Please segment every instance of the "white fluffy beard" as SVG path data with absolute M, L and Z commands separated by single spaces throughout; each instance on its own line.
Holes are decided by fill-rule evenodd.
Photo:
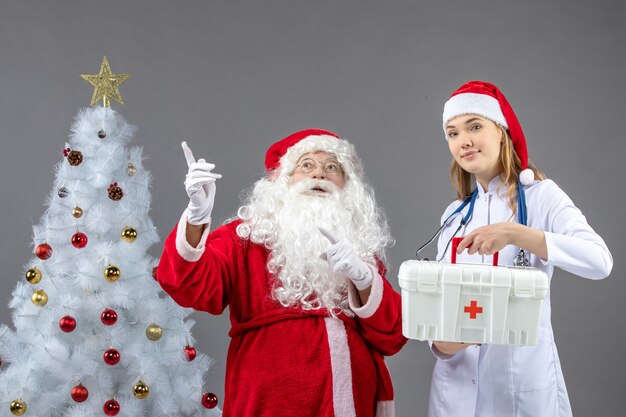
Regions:
M 330 231 L 338 238 L 352 246 L 367 263 L 376 264 L 376 256 L 383 259 L 385 247 L 391 242 L 384 217 L 376 205 L 372 192 L 359 180 L 348 181 L 342 190 L 328 181 L 304 180 L 292 185 L 288 185 L 288 178 L 280 177 L 273 182 L 264 178 L 257 182 L 247 204 L 241 207 L 238 214 L 243 221 L 236 230 L 241 238 L 249 238 L 255 243 L 264 245 L 270 252 L 267 269 L 278 281 L 273 290 L 273 297 L 285 307 L 299 306 L 306 310 L 327 309 L 332 316 L 343 312 L 349 315 L 353 314 L 349 309 L 347 293 L 347 278 L 342 274 L 334 274 L 326 261 L 319 257 L 331 244 L 319 231 L 318 226 Z M 325 192 L 312 190 L 321 187 Z

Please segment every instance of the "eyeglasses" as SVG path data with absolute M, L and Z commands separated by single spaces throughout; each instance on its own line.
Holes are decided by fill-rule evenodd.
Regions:
M 311 158 L 305 158 L 298 163 L 294 171 L 298 171 L 305 174 L 308 174 L 312 172 L 317 168 L 318 164 L 321 164 L 324 172 L 328 175 L 339 175 L 343 174 L 342 165 L 335 159 L 330 158 L 323 161 L 317 161 Z

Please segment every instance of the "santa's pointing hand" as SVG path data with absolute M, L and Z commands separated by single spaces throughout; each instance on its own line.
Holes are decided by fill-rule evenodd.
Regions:
M 337 238 L 330 231 L 318 226 L 319 231 L 331 242 L 331 246 L 322 255 L 322 259 L 325 259 L 335 273 L 341 272 L 351 280 L 359 291 L 363 291 L 371 286 L 373 278 L 372 272 L 368 264 L 364 262 L 352 248 Z
M 212 210 L 214 203 L 216 186 L 215 181 L 223 176 L 219 174 L 211 172 L 215 165 L 207 162 L 204 158 L 196 161 L 191 150 L 184 141 L 181 143 L 188 167 L 188 171 L 184 183 L 186 191 L 190 200 L 187 209 L 187 222 L 192 225 L 200 225 L 209 223 Z

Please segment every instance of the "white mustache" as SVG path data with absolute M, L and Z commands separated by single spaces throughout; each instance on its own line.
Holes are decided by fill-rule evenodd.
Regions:
M 304 179 L 290 186 L 290 191 L 297 194 L 302 194 L 317 188 L 331 194 L 338 194 L 340 190 L 336 185 L 331 182 L 327 180 Z

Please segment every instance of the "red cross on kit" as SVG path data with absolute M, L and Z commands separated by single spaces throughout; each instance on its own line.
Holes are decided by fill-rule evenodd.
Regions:
M 549 287 L 548 275 L 534 267 L 499 266 L 497 254 L 493 256 L 493 265 L 462 263 L 456 263 L 456 247 L 462 238 L 456 238 L 452 240 L 451 263 L 422 260 L 409 260 L 402 263 L 398 274 L 402 295 L 403 334 L 410 339 L 474 343 L 534 345 L 538 336 L 541 308 Z
M 470 317 L 470 319 L 476 319 L 477 315 L 483 312 L 483 308 L 478 306 L 476 300 L 472 300 L 470 303 L 470 306 L 466 306 L 464 307 L 464 311 L 465 313 L 469 313 Z

